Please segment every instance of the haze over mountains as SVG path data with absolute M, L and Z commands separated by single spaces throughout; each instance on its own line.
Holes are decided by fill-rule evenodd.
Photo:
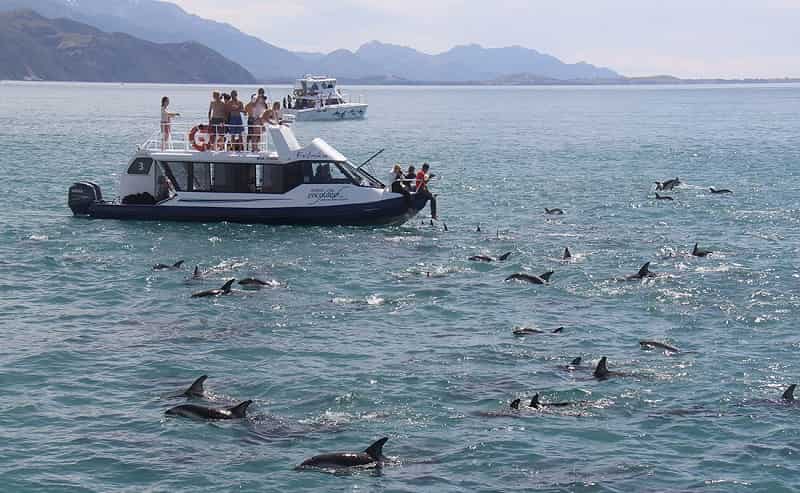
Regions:
M 523 79 L 576 80 L 609 80 L 622 78 L 615 71 L 586 63 L 566 64 L 551 56 L 518 46 L 503 48 L 486 48 L 476 45 L 459 46 L 437 55 L 425 54 L 411 48 L 372 41 L 362 46 L 355 52 L 340 49 L 329 53 L 295 53 L 241 32 L 233 26 L 192 15 L 172 3 L 155 0 L 0 0 L 0 12 L 22 8 L 31 9 L 48 18 L 65 18 L 84 23 L 109 33 L 123 33 L 154 43 L 182 43 L 193 41 L 202 44 L 244 67 L 258 80 L 285 82 L 307 73 L 334 75 L 345 80 L 437 82 L 485 82 L 518 77 Z M 0 77 L 11 78 L 2 75 L 5 71 L 0 64 Z M 174 81 L 165 77 L 164 82 Z

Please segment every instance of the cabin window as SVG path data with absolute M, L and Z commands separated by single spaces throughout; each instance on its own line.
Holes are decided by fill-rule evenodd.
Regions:
M 304 174 L 304 182 L 312 184 L 353 184 L 354 180 L 346 173 L 342 169 L 338 163 L 330 162 L 303 162 Z
M 256 191 L 256 165 L 222 164 L 216 162 L 213 166 L 213 192 L 236 193 L 250 193 Z
M 127 174 L 134 175 L 148 175 L 150 171 L 153 161 L 151 158 L 138 158 L 132 162 L 127 171 Z

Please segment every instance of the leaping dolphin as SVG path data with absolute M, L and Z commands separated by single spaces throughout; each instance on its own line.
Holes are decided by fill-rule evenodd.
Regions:
M 675 200 L 670 196 L 668 196 L 660 195 L 660 194 L 656 192 L 655 195 L 655 199 L 658 200 L 664 200 L 671 201 Z
M 656 190 L 662 191 L 668 191 L 681 184 L 680 178 L 676 177 L 677 178 L 667 180 L 663 182 L 655 181 L 656 186 Z
M 554 271 L 548 271 L 538 276 L 521 273 L 516 273 L 511 275 L 505 279 L 505 281 L 516 280 L 524 281 L 529 283 L 542 285 L 548 283 L 550 278 Z
M 241 419 L 246 417 L 246 413 L 248 406 L 252 404 L 253 400 L 247 400 L 235 406 L 219 409 L 190 404 L 181 405 L 171 408 L 165 412 L 166 415 L 175 416 L 179 416 L 203 420 L 222 420 Z
M 231 288 L 232 284 L 237 280 L 235 279 L 229 279 L 221 288 L 217 289 L 213 289 L 204 291 L 196 292 L 191 295 L 192 298 L 205 297 L 213 296 L 226 295 L 231 293 Z
M 380 467 L 383 461 L 387 459 L 382 454 L 383 445 L 389 440 L 387 436 L 376 441 L 362 452 L 339 452 L 322 454 L 314 456 L 302 462 L 296 469 L 315 468 L 327 468 L 331 467 L 338 468 L 361 467 L 371 466 Z
M 153 266 L 153 270 L 161 270 L 176 269 L 180 269 L 182 265 L 184 262 L 184 260 L 179 260 L 172 265 L 168 265 L 160 263 L 156 264 Z

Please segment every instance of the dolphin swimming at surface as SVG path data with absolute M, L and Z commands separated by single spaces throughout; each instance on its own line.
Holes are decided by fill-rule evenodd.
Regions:
M 629 281 L 634 280 L 641 280 L 650 277 L 656 277 L 655 273 L 649 270 L 650 262 L 647 262 L 642 266 L 636 274 L 626 276 L 623 280 Z
M 568 247 L 565 247 L 562 258 L 562 260 L 570 260 L 572 257 L 572 255 Z
M 615 376 L 627 376 L 625 373 L 614 371 L 609 370 L 607 366 L 607 357 L 603 356 L 598 363 L 593 373 L 594 378 L 600 380 L 604 380 L 610 377 Z
M 221 288 L 202 291 L 196 292 L 191 295 L 192 298 L 205 297 L 222 295 L 226 295 L 231 293 L 231 287 L 233 283 L 237 279 L 229 279 Z
M 563 209 L 557 208 L 545 208 L 545 210 L 546 214 L 553 215 L 563 215 L 564 213 Z
M 791 384 L 782 395 L 782 399 L 786 401 L 795 401 L 794 392 L 797 386 L 796 384 Z
M 181 395 L 189 397 L 203 397 L 205 394 L 204 383 L 208 377 L 207 375 L 202 375 L 193 382 Z
M 153 270 L 163 270 L 176 269 L 180 269 L 184 261 L 180 260 L 171 265 L 168 265 L 160 263 L 156 264 L 153 266 Z
M 317 468 L 339 468 L 362 467 L 380 467 L 386 458 L 382 453 L 383 446 L 388 440 L 388 436 L 378 440 L 361 452 L 345 452 L 327 453 L 314 456 L 302 462 L 296 469 Z
M 511 275 L 505 279 L 505 281 L 516 280 L 523 281 L 534 284 L 538 284 L 542 285 L 548 283 L 550 278 L 554 271 L 548 271 L 538 276 L 521 273 L 516 273 Z
M 649 340 L 640 340 L 639 343 L 642 349 L 656 349 L 656 348 L 675 353 L 680 352 L 679 349 L 672 346 L 668 344 L 661 342 Z
M 717 189 L 714 187 L 710 187 L 709 189 L 712 194 L 732 194 L 733 192 L 729 189 Z
M 536 328 L 535 328 L 522 327 L 520 328 L 515 328 L 512 333 L 515 335 L 526 335 L 540 334 L 544 334 L 549 333 Z M 549 332 L 550 333 L 555 334 L 563 333 L 564 327 L 559 327 Z
M 246 417 L 246 413 L 248 406 L 252 404 L 253 400 L 248 400 L 228 408 L 212 408 L 191 404 L 184 404 L 168 409 L 165 414 L 171 416 L 179 416 L 203 420 L 222 420 L 241 419 Z
M 499 256 L 497 259 L 492 257 L 483 255 L 477 255 L 469 257 L 468 260 L 473 261 L 492 262 L 496 260 L 500 261 L 504 261 L 508 259 L 512 252 L 507 252 Z
M 692 256 L 701 257 L 705 257 L 712 253 L 714 253 L 710 250 L 707 250 L 698 248 L 698 243 L 695 243 L 693 249 L 691 253 Z

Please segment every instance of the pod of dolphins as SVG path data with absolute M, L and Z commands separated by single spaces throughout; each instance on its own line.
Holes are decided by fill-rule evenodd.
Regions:
M 347 468 L 379 467 L 388 460 L 383 454 L 383 448 L 389 437 L 382 437 L 361 451 L 329 452 L 315 455 L 301 462 L 295 469 L 299 470 L 312 469 L 325 470 Z M 212 407 L 191 403 L 182 404 L 167 409 L 164 414 L 169 417 L 180 417 L 198 420 L 245 420 L 253 400 L 244 400 L 232 406 Z M 509 406 L 512 411 L 519 412 L 524 409 L 543 410 L 549 408 L 564 408 L 588 404 L 586 400 L 566 401 L 544 401 L 537 392 L 525 406 L 519 397 L 511 401 Z M 634 374 L 608 368 L 608 357 L 602 356 L 592 372 L 592 377 L 600 382 L 617 377 L 633 376 Z M 519 281 L 537 285 L 547 285 L 555 271 L 550 270 L 539 275 L 515 273 L 505 278 L 505 281 Z M 184 397 L 190 399 L 207 399 L 204 387 L 208 375 L 201 375 L 185 391 L 171 397 Z M 192 293 L 191 298 L 215 297 L 231 294 L 236 279 L 229 279 L 221 287 Z M 669 353 L 679 353 L 680 349 L 665 342 L 650 340 L 640 340 L 640 348 L 647 350 L 659 349 Z M 564 327 L 546 331 L 535 328 L 522 327 L 512 330 L 515 336 L 542 335 L 558 335 L 563 333 Z M 639 281 L 657 276 L 650 268 L 650 262 L 646 262 L 636 273 L 617 279 L 617 281 Z M 656 200 L 669 200 L 673 197 L 662 195 L 657 191 L 669 191 L 682 184 L 678 177 L 661 182 L 656 182 Z M 507 261 L 513 252 L 507 252 L 495 257 L 481 254 L 470 256 L 469 261 L 490 263 Z M 238 281 L 239 285 L 248 288 L 259 288 L 271 284 L 257 278 L 249 277 Z M 796 384 L 792 384 L 781 395 L 782 402 L 794 404 Z M 155 271 L 181 269 L 184 261 L 180 260 L 172 264 L 157 264 L 152 267 Z M 581 367 L 582 357 L 577 357 L 561 368 L 574 372 Z M 704 258 L 714 252 L 702 249 L 695 243 L 690 255 Z M 565 215 L 564 210 L 559 208 L 544 208 L 547 215 Z M 560 260 L 567 262 L 573 258 L 572 252 L 566 246 Z M 731 194 L 732 190 L 710 187 L 711 194 Z M 201 279 L 203 275 L 198 266 L 194 268 L 192 279 Z M 475 232 L 482 232 L 479 223 Z M 448 231 L 446 223 L 443 230 Z

